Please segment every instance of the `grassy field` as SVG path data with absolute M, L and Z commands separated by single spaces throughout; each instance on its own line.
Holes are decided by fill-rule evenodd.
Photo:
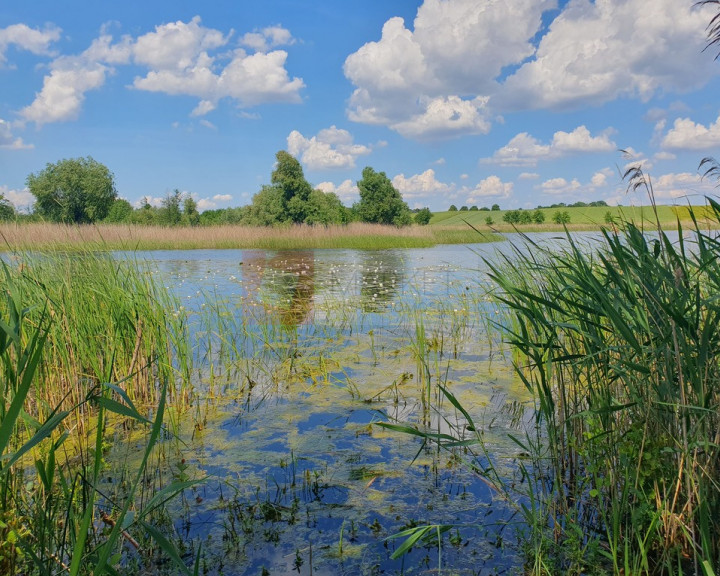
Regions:
M 374 250 L 396 248 L 421 248 L 441 244 L 463 244 L 495 241 L 502 239 L 489 231 L 481 235 L 467 226 L 415 226 L 404 228 L 358 223 L 342 226 L 297 226 L 284 228 L 262 227 L 256 228 L 230 225 L 209 227 L 175 227 L 116 225 L 69 225 L 46 223 L 18 224 L 0 224 L 0 251 L 33 250 L 71 250 L 92 248 L 103 250 L 204 249 L 327 249 L 336 248 Z
M 552 220 L 554 214 L 559 211 L 568 213 L 570 220 L 568 230 L 591 230 L 607 225 L 605 219 L 608 211 L 616 221 L 626 221 L 633 222 L 640 226 L 656 227 L 656 220 L 651 206 L 637 207 L 614 207 L 551 208 L 541 209 L 545 216 L 545 223 L 539 224 L 516 225 L 519 230 L 527 231 L 562 230 L 562 225 L 555 224 Z M 503 221 L 503 216 L 509 211 L 456 211 L 435 213 L 430 221 L 430 226 L 465 226 L 469 224 L 481 230 L 489 230 L 486 220 L 490 216 L 493 221 L 492 228 L 501 231 L 512 231 L 514 226 Z M 658 206 L 658 218 L 663 228 L 672 228 L 676 226 L 678 217 L 682 222 L 690 222 L 688 207 Z M 705 217 L 705 207 L 692 207 L 697 217 Z

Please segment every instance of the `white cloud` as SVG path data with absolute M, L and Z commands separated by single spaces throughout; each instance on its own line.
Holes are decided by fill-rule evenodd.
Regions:
M 344 204 L 348 205 L 351 204 L 359 199 L 359 190 L 354 182 L 349 179 L 347 179 L 337 186 L 331 182 L 321 182 L 314 187 L 326 193 L 331 192 L 336 194 Z
M 525 172 L 522 172 L 518 177 L 518 179 L 523 180 L 530 180 L 537 179 L 541 176 L 537 173 Z
M 589 0 L 571 0 L 554 20 L 540 42 L 533 59 L 523 65 L 505 82 L 497 104 L 521 109 L 576 106 L 610 101 L 624 95 L 646 100 L 658 91 L 685 91 L 704 84 L 714 73 L 711 54 L 701 54 L 705 43 L 705 27 L 712 14 L 712 9 L 696 9 L 691 2 L 679 2 L 675 0 L 608 0 L 593 2 Z
M 487 97 L 478 97 L 472 100 L 464 100 L 457 96 L 450 96 L 432 99 L 421 103 L 422 112 L 404 121 L 391 124 L 390 127 L 405 137 L 416 139 L 436 139 L 468 134 L 487 134 L 491 128 L 484 111 L 487 101 Z
M 290 79 L 285 64 L 288 54 L 280 49 L 270 52 L 259 51 L 251 55 L 242 49 L 234 49 L 230 62 L 223 68 L 219 67 L 211 51 L 225 46 L 229 43 L 230 35 L 225 36 L 219 31 L 202 26 L 200 18 L 196 16 L 188 24 L 181 21 L 156 27 L 155 31 L 139 37 L 134 46 L 135 62 L 147 66 L 150 70 L 145 77 L 136 77 L 133 84 L 137 89 L 176 95 L 189 95 L 199 97 L 202 101 L 193 111 L 193 115 L 201 115 L 212 110 L 220 99 L 227 97 L 233 99 L 241 108 L 268 102 L 301 102 L 299 91 L 305 86 L 301 78 Z M 283 28 L 266 28 L 271 45 L 279 43 L 291 43 L 292 37 Z
M 353 168 L 357 157 L 371 154 L 372 148 L 368 146 L 354 144 L 352 135 L 347 130 L 339 129 L 334 125 L 329 128 L 321 130 L 317 135 L 307 139 L 296 129 L 287 136 L 288 152 L 299 159 L 309 169 L 315 170 Z
M 700 124 L 694 122 L 688 118 L 680 118 L 675 120 L 673 126 L 664 137 L 661 144 L 664 148 L 680 150 L 700 150 L 716 148 L 720 145 L 720 115 L 715 122 L 706 127 Z
M 107 76 L 115 71 L 115 66 L 133 64 L 149 68 L 147 74 L 134 78 L 133 85 L 136 89 L 175 95 L 190 95 L 201 99 L 190 115 L 202 116 L 214 110 L 221 99 L 230 98 L 242 108 L 268 102 L 301 102 L 299 91 L 305 86 L 301 78 L 290 78 L 285 67 L 287 53 L 280 50 L 250 54 L 239 48 L 221 56 L 229 60 L 224 67 L 217 62 L 218 57 L 211 53 L 228 45 L 232 31 L 226 35 L 220 31 L 202 26 L 200 18 L 196 16 L 187 23 L 180 21 L 156 26 L 154 31 L 142 35 L 135 39 L 126 35 L 116 42 L 104 30 L 81 55 L 58 57 L 50 66 L 50 74 L 45 77 L 42 89 L 31 104 L 21 111 L 21 116 L 39 126 L 45 123 L 71 120 L 78 117 L 87 92 L 103 87 Z M 292 43 L 292 37 L 285 34 L 280 27 L 266 29 L 270 43 Z
M 544 193 L 553 195 L 562 194 L 566 194 L 577 191 L 582 186 L 576 178 L 569 182 L 563 177 L 549 179 L 539 186 Z
M 517 109 L 560 108 L 602 103 L 624 97 L 647 99 L 656 93 L 683 92 L 701 86 L 716 73 L 711 54 L 702 54 L 711 8 L 698 9 L 690 1 L 657 0 L 648 6 L 647 0 L 572 0 L 565 2 L 546 28 L 542 22 L 545 12 L 559 8 L 557 0 L 512 0 L 488 2 L 473 0 L 425 0 L 419 8 L 412 25 L 397 17 L 386 20 L 379 39 L 367 43 L 345 59 L 344 74 L 355 85 L 346 112 L 352 121 L 384 125 L 410 138 L 432 138 L 474 133 L 487 133 L 491 118 L 499 122 L 503 111 Z M 439 103 L 472 102 L 483 98 L 481 121 L 456 123 L 456 116 L 436 113 L 429 106 Z
M 54 26 L 48 26 L 43 30 L 33 29 L 24 24 L 14 24 L 0 30 L 0 67 L 4 65 L 7 60 L 6 53 L 8 47 L 11 46 L 39 55 L 52 55 L 50 45 L 60 39 L 61 29 Z
M 26 120 L 34 122 L 38 126 L 48 123 L 65 121 L 77 119 L 85 99 L 85 93 L 99 88 L 105 83 L 106 75 L 109 71 L 108 67 L 98 62 L 87 62 L 83 58 L 73 57 L 62 57 L 53 62 L 50 75 L 44 78 L 42 90 L 31 104 L 21 110 L 20 114 Z
M 212 197 L 213 200 L 219 202 L 228 202 L 232 200 L 233 196 L 229 194 L 217 194 Z
M 717 189 L 714 182 L 707 179 L 703 179 L 700 175 L 691 173 L 668 173 L 652 180 L 653 190 L 656 200 L 675 200 L 688 197 L 692 199 L 691 203 L 696 204 L 698 203 L 697 195 L 712 195 L 717 194 Z
M 518 134 L 505 146 L 496 151 L 491 158 L 482 159 L 483 163 L 495 163 L 505 166 L 535 166 L 539 160 L 557 159 L 571 154 L 582 153 L 607 152 L 616 150 L 616 144 L 610 140 L 607 130 L 599 136 L 593 137 L 585 126 L 581 125 L 570 132 L 556 131 L 550 144 L 543 144 L 532 136 L 525 132 Z
M 295 44 L 295 40 L 289 31 L 281 26 L 274 26 L 265 28 L 259 31 L 255 31 L 251 33 L 246 33 L 241 40 L 241 44 L 251 48 L 259 52 L 268 52 L 269 50 L 278 46 L 287 46 Z
M 474 0 L 425 0 L 418 10 L 412 31 L 406 27 L 403 18 L 391 18 L 384 24 L 380 40 L 367 43 L 345 60 L 344 73 L 356 87 L 349 102 L 348 115 L 351 120 L 374 124 L 384 124 L 410 138 L 430 138 L 475 133 L 485 133 L 490 129 L 484 111 L 487 95 L 496 89 L 496 80 L 504 67 L 519 63 L 534 52 L 531 40 L 540 28 L 542 12 L 555 6 L 555 0 L 516 0 L 512 2 L 478 2 Z
M 8 200 L 14 205 L 16 209 L 28 209 L 34 204 L 35 198 L 27 188 L 21 190 L 11 189 L 5 185 L 0 185 L 0 196 L 4 196 Z
M 509 198 L 513 191 L 514 184 L 503 182 L 497 175 L 491 175 L 483 180 L 472 190 L 468 191 L 467 204 L 475 204 L 486 198 Z
M 445 165 L 446 163 L 446 161 L 444 157 L 442 157 L 432 163 L 435 165 Z
M 658 152 L 653 156 L 657 160 L 672 160 L 676 159 L 676 155 L 672 153 L 663 151 L 659 152 Z
M 431 198 L 438 195 L 444 195 L 453 191 L 455 187 L 437 180 L 433 169 L 429 169 L 422 173 L 414 175 L 406 178 L 404 174 L 396 175 L 392 180 L 393 185 L 402 195 L 405 200 L 415 200 L 421 198 Z
M 534 187 L 543 193 L 553 196 L 564 196 L 569 200 L 578 200 L 593 201 L 598 199 L 598 195 L 605 196 L 610 191 L 615 192 L 615 188 L 610 184 L 608 180 L 614 173 L 611 169 L 605 168 L 594 173 L 591 177 L 589 183 L 581 183 L 576 177 L 569 181 L 563 177 L 551 178 Z
M 13 135 L 11 124 L 0 118 L 0 149 L 30 149 L 34 147 L 32 145 L 25 144 L 22 139 Z

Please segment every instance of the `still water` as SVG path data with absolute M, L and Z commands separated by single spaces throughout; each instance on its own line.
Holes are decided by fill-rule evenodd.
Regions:
M 486 260 L 499 262 L 513 254 L 510 243 L 369 252 L 346 250 L 265 251 L 241 250 L 158 251 L 135 253 L 179 297 L 180 307 L 170 313 L 187 315 L 194 356 L 192 408 L 170 412 L 174 438 L 166 443 L 165 473 L 177 480 L 204 478 L 204 482 L 173 504 L 168 521 L 189 562 L 202 545 L 203 569 L 207 574 L 487 574 L 519 572 L 523 561 L 515 543 L 522 527 L 517 509 L 521 493 L 509 499 L 493 486 L 491 470 L 510 483 L 516 474 L 513 463 L 519 449 L 507 436 L 527 422 L 528 395 L 513 372 L 511 357 L 498 329 L 504 314 L 493 301 Z M 399 423 L 427 433 L 481 439 L 484 444 L 442 449 L 418 436 L 381 427 L 380 422 Z M 406 556 L 391 558 L 406 537 L 393 538 L 399 531 L 434 525 Z M 441 392 L 440 385 L 452 393 L 472 417 L 472 426 Z M 533 236 L 535 241 L 555 243 L 557 234 Z

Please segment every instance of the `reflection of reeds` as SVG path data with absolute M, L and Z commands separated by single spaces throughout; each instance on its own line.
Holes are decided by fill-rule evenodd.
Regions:
M 0 224 L 0 235 L 4 244 L 12 249 L 44 249 L 61 250 L 91 247 L 109 249 L 151 249 L 254 248 L 275 250 L 303 248 L 333 248 L 372 249 L 428 247 L 440 243 L 475 243 L 500 239 L 491 234 L 479 235 L 468 228 L 447 229 L 439 227 L 417 226 L 402 228 L 360 223 L 353 223 L 346 226 L 330 226 L 248 227 L 242 226 L 182 227 L 138 226 L 103 224 L 99 225 L 67 225 L 47 223 L 29 223 L 25 224 Z

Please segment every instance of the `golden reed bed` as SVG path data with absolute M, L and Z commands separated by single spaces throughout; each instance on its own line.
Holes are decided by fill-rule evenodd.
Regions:
M 116 224 L 82 225 L 67 225 L 50 223 L 0 224 L 0 250 L 58 250 L 90 248 L 95 249 L 191 249 L 214 248 L 254 248 L 277 249 L 308 248 L 360 248 L 373 249 L 397 247 L 422 247 L 444 242 L 444 230 L 438 227 L 414 226 L 403 228 L 362 223 L 354 223 L 344 226 L 315 226 L 299 225 L 279 228 L 230 225 L 206 227 L 178 227 L 140 226 Z M 469 229 L 465 233 L 468 237 L 462 242 L 479 242 L 478 233 Z

